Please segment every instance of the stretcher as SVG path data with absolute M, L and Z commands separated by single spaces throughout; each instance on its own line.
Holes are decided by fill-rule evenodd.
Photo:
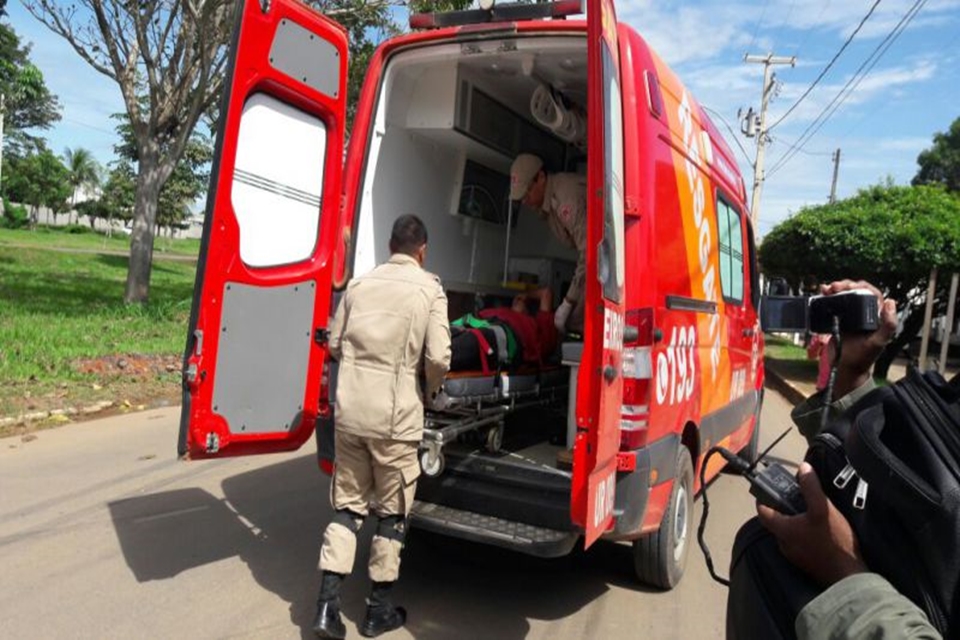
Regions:
M 445 464 L 443 448 L 463 435 L 485 429 L 484 447 L 491 453 L 497 453 L 502 445 L 505 419 L 508 415 L 523 409 L 551 404 L 564 397 L 568 381 L 568 370 L 558 365 L 537 370 L 530 369 L 507 373 L 457 372 L 448 374 L 441 390 L 432 402 L 432 408 L 426 410 L 423 440 L 421 444 L 420 459 L 421 468 L 428 477 L 441 475 Z

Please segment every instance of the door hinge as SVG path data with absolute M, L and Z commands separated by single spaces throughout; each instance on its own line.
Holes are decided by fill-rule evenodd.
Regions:
M 325 328 L 319 328 L 315 329 L 314 338 L 315 343 L 320 346 L 324 346 L 328 344 L 329 340 L 329 330 Z

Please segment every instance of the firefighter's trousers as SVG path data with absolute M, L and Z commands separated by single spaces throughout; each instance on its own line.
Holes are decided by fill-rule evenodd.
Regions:
M 344 574 L 352 573 L 357 543 L 356 536 L 366 516 L 371 512 L 378 517 L 378 527 L 371 544 L 369 563 L 369 578 L 375 582 L 393 582 L 399 577 L 400 555 L 403 544 L 407 516 L 412 505 L 420 469 L 417 457 L 418 443 L 414 441 L 402 441 L 368 438 L 337 432 L 335 436 L 335 470 L 331 485 L 331 501 L 335 515 L 325 530 L 319 564 L 321 570 Z

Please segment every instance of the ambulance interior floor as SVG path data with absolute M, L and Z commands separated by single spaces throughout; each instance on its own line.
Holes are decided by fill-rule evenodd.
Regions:
M 508 418 L 505 425 L 503 443 L 500 452 L 490 453 L 484 447 L 485 430 L 466 434 L 458 441 L 445 446 L 444 450 L 447 457 L 491 457 L 502 461 L 539 469 L 570 477 L 570 471 L 565 468 L 558 468 L 557 456 L 565 447 L 565 406 L 557 410 L 545 409 L 535 409 L 522 411 Z

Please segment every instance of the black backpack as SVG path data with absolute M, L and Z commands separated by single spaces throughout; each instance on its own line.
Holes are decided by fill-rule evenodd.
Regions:
M 868 567 L 888 580 L 901 593 L 925 611 L 932 624 L 947 638 L 960 638 L 960 375 L 948 384 L 938 373 L 909 370 L 904 379 L 868 394 L 813 440 L 805 458 L 814 467 L 827 496 L 850 522 Z M 732 556 L 728 602 L 727 637 L 731 639 L 794 637 L 794 620 L 800 611 L 820 590 L 781 556 L 771 535 L 753 518 L 738 532 Z
M 905 378 L 866 396 L 813 440 L 805 458 L 815 469 L 827 496 L 850 523 L 858 538 L 867 567 L 886 578 L 900 592 L 925 611 L 933 625 L 946 637 L 960 637 L 960 454 L 960 381 L 957 377 L 948 384 L 937 372 L 920 373 L 911 367 Z

